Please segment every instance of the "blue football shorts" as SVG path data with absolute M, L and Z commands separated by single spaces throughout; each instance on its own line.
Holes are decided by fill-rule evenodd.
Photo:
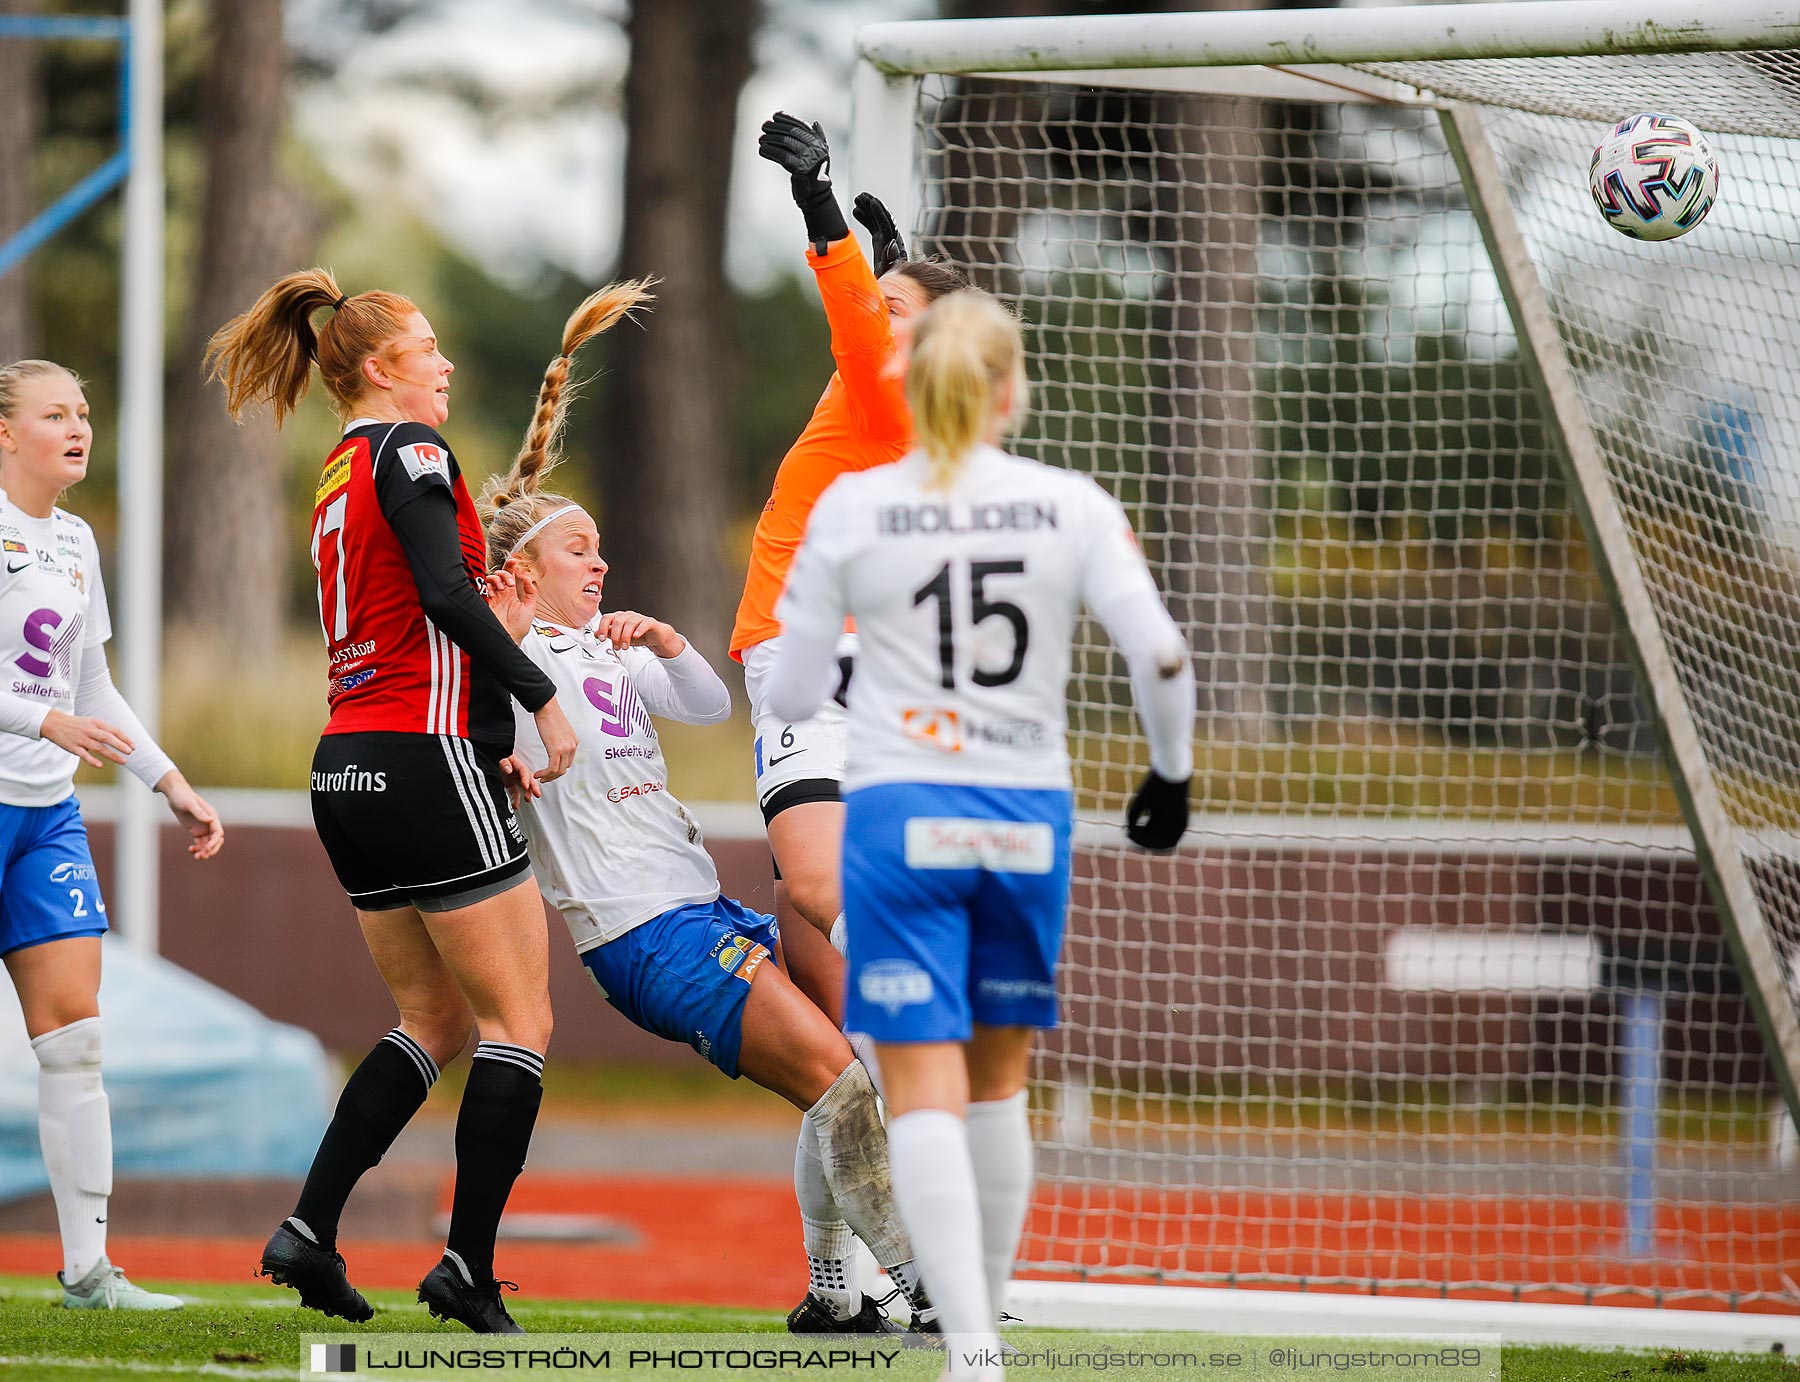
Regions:
M 888 783 L 848 793 L 843 852 L 843 882 L 848 940 L 847 1029 L 868 1033 L 879 1042 L 967 1041 L 973 1025 L 1055 1027 L 1058 1013 L 1055 977 L 1069 898 L 1072 798 L 1069 791 Z
M 106 913 L 78 801 L 72 796 L 54 805 L 43 807 L 0 806 L 0 955 L 62 938 L 103 935 L 107 929 Z
M 608 1002 L 640 1028 L 674 1041 L 687 1043 L 729 1077 L 737 1079 L 743 1015 L 754 976 L 763 963 L 774 963 L 778 932 L 776 920 L 723 896 L 711 902 L 685 905 L 639 924 L 623 935 L 583 953 L 581 959 Z

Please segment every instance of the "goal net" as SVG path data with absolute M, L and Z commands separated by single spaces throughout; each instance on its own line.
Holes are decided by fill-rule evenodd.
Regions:
M 1079 648 L 1071 725 L 1083 842 L 1063 970 L 1064 1026 L 1041 1042 L 1033 1073 L 1040 1193 L 1020 1250 L 1022 1272 L 1101 1280 L 1792 1309 L 1800 1244 L 1800 1170 L 1780 1165 L 1800 944 L 1800 162 L 1800 52 L 1758 51 L 1258 68 L 976 73 L 919 58 L 905 94 L 913 178 L 901 190 L 918 250 L 944 255 L 1017 306 L 1029 329 L 1033 405 L 1018 450 L 1094 476 L 1125 503 L 1192 651 L 1201 689 L 1193 831 L 1173 860 L 1125 849 L 1116 822 L 1146 762 L 1122 669 L 1095 628 Z M 1673 243 L 1637 244 L 1606 226 L 1586 190 L 1588 154 L 1614 121 L 1643 109 L 1677 114 L 1704 129 L 1720 155 L 1723 191 L 1709 221 Z M 1539 337 L 1520 322 L 1519 291 L 1548 307 Z M 1498 178 L 1484 185 L 1458 165 L 1487 150 Z M 1496 256 L 1515 230 L 1530 280 Z M 1562 371 L 1574 394 L 1559 410 L 1542 382 Z M 1599 463 L 1597 488 L 1569 464 L 1583 449 Z

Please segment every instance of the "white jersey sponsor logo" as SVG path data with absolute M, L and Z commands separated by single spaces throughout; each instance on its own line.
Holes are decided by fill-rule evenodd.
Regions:
M 519 810 L 539 887 L 563 916 L 579 951 L 610 941 L 642 922 L 687 903 L 710 901 L 719 895 L 719 880 L 696 823 L 667 787 L 667 773 L 651 711 L 637 678 L 655 679 L 655 656 L 644 649 L 618 650 L 589 631 L 564 628 L 539 619 L 521 647 L 551 679 L 577 733 L 579 747 L 572 767 L 537 799 L 526 798 Z M 515 703 L 517 748 L 535 768 L 545 757 L 532 717 Z
M 73 713 L 84 657 L 111 637 L 111 628 L 96 543 L 86 522 L 58 508 L 43 519 L 22 512 L 0 492 L 0 609 L 0 689 L 45 708 Z M 70 795 L 77 759 L 49 741 L 0 733 L 0 802 L 23 806 L 51 805 Z
M 914 817 L 906 820 L 904 838 L 905 862 L 914 869 L 981 869 L 992 872 L 1047 874 L 1054 863 L 1054 835 L 1049 823 L 1012 823 L 963 818 Z

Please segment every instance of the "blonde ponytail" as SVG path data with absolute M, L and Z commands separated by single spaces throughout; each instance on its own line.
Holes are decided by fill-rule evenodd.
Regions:
M 654 279 L 646 278 L 609 284 L 587 297 L 565 323 L 560 352 L 546 367 L 531 420 L 520 449 L 507 473 L 490 478 L 481 490 L 479 506 L 487 528 L 490 563 L 497 567 L 516 547 L 520 539 L 542 516 L 573 501 L 541 490 L 542 479 L 560 462 L 560 441 L 574 390 L 568 386 L 573 357 L 581 346 L 653 301 Z
M 378 290 L 352 295 L 344 294 L 329 269 L 315 268 L 285 275 L 263 293 L 252 307 L 220 328 L 209 341 L 203 362 L 209 378 L 225 384 L 227 410 L 234 419 L 256 403 L 270 404 L 278 428 L 305 394 L 315 362 L 339 417 L 348 420 L 362 392 L 361 362 L 401 335 L 417 305 L 401 294 Z M 332 309 L 332 316 L 316 330 L 311 319 L 321 309 Z
M 1002 403 L 1001 386 L 1011 380 L 1015 416 L 1024 410 L 1023 338 L 1018 322 L 994 297 L 977 289 L 954 292 L 933 303 L 915 321 L 906 379 L 906 392 L 918 440 L 929 461 L 929 488 L 948 489 L 972 449 L 985 438 Z

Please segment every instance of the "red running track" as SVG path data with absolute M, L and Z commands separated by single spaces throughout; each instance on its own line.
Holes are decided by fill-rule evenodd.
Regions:
M 1732 1294 L 1786 1295 L 1749 1307 L 1763 1312 L 1800 1314 L 1800 1204 L 1690 1205 L 1661 1212 L 1656 1258 L 1637 1261 L 1624 1256 L 1625 1209 L 1618 1201 L 1287 1194 L 1054 1186 L 1040 1192 L 1020 1255 L 1049 1256 L 1047 1240 L 1079 1243 L 1078 1261 L 1089 1277 L 1137 1280 L 1188 1274 L 1380 1281 L 1568 1283 L 1563 1290 L 1527 1293 L 1526 1300 L 1579 1302 L 1585 1287 L 1603 1288 L 1605 1304 L 1654 1304 L 1657 1293 L 1705 1291 L 1718 1299 L 1671 1302 L 1692 1308 L 1728 1308 Z M 1461 1295 L 1511 1298 L 1510 1291 L 1460 1291 Z M 1438 1295 L 1434 1287 L 1411 1293 Z
M 605 1300 L 789 1309 L 805 1295 L 807 1272 L 791 1182 L 764 1180 L 717 1180 L 527 1175 L 520 1178 L 508 1207 L 523 1213 L 604 1216 L 632 1234 L 630 1243 L 501 1242 L 497 1259 L 498 1274 L 517 1282 L 525 1299 Z M 249 1282 L 264 1239 L 115 1236 L 108 1254 L 137 1278 L 201 1282 Z M 347 1236 L 339 1243 L 356 1286 L 372 1289 L 412 1289 L 436 1261 L 437 1243 L 366 1241 Z M 53 1235 L 0 1235 L 0 1271 L 53 1273 L 61 1267 L 60 1249 Z M 448 1208 L 448 1182 L 441 1203 Z
M 1094 1277 L 1143 1282 L 1159 1273 L 1231 1274 L 1305 1276 L 1327 1291 L 1324 1278 L 1394 1281 L 1406 1278 L 1555 1282 L 1576 1261 L 1584 1282 L 1626 1288 L 1638 1294 L 1604 1297 L 1608 1304 L 1652 1304 L 1657 1292 L 1708 1290 L 1719 1298 L 1679 1302 L 1697 1308 L 1725 1308 L 1730 1292 L 1782 1294 L 1785 1276 L 1800 1277 L 1800 1205 L 1697 1207 L 1670 1213 L 1662 1225 L 1669 1257 L 1640 1263 L 1613 1256 L 1624 1230 L 1619 1206 L 1612 1202 L 1497 1199 L 1444 1201 L 1388 1197 L 1137 1191 L 1127 1187 L 1046 1187 L 1029 1219 L 1022 1255 L 1042 1254 L 1046 1235 L 1083 1242 L 1082 1266 Z M 510 1208 L 520 1213 L 598 1216 L 613 1222 L 629 1242 L 502 1242 L 497 1266 L 529 1298 L 695 1304 L 785 1310 L 804 1295 L 806 1277 L 797 1210 L 787 1181 L 527 1174 L 516 1186 Z M 250 1279 L 262 1239 L 113 1236 L 112 1256 L 135 1275 L 148 1279 L 237 1282 Z M 341 1244 L 356 1284 L 376 1289 L 410 1289 L 434 1262 L 435 1243 L 356 1240 Z M 0 1270 L 50 1274 L 60 1266 L 59 1248 L 51 1235 L 0 1235 Z M 1800 1313 L 1798 1295 L 1753 1306 L 1763 1312 Z M 1572 1290 L 1529 1296 L 1547 1302 L 1580 1299 Z M 449 1208 L 448 1180 L 440 1204 Z

